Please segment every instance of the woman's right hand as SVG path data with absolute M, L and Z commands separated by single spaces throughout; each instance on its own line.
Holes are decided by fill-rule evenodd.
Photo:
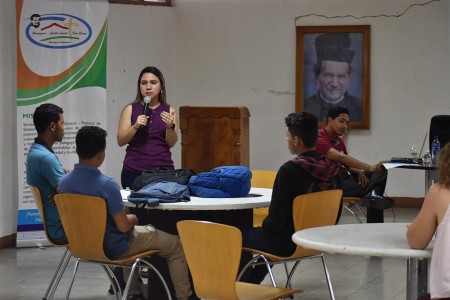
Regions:
M 136 120 L 135 124 L 134 125 L 135 128 L 138 129 L 141 127 L 145 127 L 147 124 L 148 120 L 148 116 L 144 115 L 139 115 Z
M 117 136 L 117 142 L 120 147 L 128 144 L 132 139 L 135 135 L 139 128 L 142 123 L 145 127 L 147 123 L 147 119 L 145 115 L 139 116 L 134 124 L 131 123 L 132 105 L 128 104 L 122 111 L 120 116 L 118 129 Z

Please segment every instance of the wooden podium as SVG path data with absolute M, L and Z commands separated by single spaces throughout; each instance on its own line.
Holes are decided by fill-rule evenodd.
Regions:
M 182 106 L 179 113 L 180 117 L 182 168 L 191 169 L 198 173 L 208 171 L 218 166 L 233 165 L 240 165 L 249 167 L 249 119 L 250 115 L 249 110 L 245 107 L 204 107 Z

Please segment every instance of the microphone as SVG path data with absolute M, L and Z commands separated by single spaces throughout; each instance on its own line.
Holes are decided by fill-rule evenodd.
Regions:
M 147 113 L 150 101 L 151 101 L 151 98 L 149 96 L 145 96 L 144 99 L 143 115 L 147 116 Z M 143 128 L 144 126 L 145 125 L 141 125 L 140 128 Z
M 144 102 L 143 115 L 146 115 L 147 116 L 148 107 L 151 100 L 152 99 L 148 96 L 144 97 Z

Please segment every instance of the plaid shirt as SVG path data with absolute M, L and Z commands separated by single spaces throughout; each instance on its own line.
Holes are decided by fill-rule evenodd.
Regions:
M 317 161 L 314 157 L 299 156 L 291 160 L 291 163 L 297 164 L 307 172 L 313 177 L 318 180 L 312 183 L 309 187 L 307 191 L 308 193 L 316 191 L 323 190 L 333 189 L 337 187 L 334 181 L 330 181 L 330 179 L 335 177 L 339 170 L 339 164 L 332 160 L 325 157 Z

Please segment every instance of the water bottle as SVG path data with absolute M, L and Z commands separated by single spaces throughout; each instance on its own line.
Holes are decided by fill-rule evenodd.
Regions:
M 433 165 L 437 165 L 439 152 L 440 150 L 440 143 L 438 139 L 438 136 L 434 136 L 434 140 L 432 141 L 431 148 L 431 153 L 432 163 Z

